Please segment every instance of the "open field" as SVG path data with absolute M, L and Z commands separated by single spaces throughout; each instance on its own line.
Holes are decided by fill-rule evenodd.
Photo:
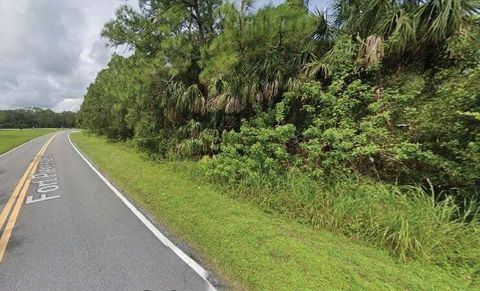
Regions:
M 59 130 L 57 129 L 41 128 L 43 129 L 38 129 L 8 130 L 0 130 L 0 155 L 30 140 L 45 134 Z
M 428 290 L 469 289 L 469 279 L 455 277 L 444 270 L 419 261 L 415 262 L 400 263 L 386 252 L 326 231 L 319 230 L 264 213 L 252 204 L 230 198 L 201 178 L 193 180 L 187 168 L 195 166 L 194 162 L 155 162 L 147 160 L 125 143 L 109 143 L 104 139 L 75 133 L 72 138 L 84 153 L 118 186 L 138 205 L 146 210 L 159 222 L 166 226 L 174 236 L 192 246 L 209 267 L 235 289 L 268 290 L 358 289 L 379 290 Z

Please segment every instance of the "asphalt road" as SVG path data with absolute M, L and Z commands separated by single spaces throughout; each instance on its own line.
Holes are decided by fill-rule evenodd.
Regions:
M 141 219 L 101 178 L 74 149 L 69 141 L 67 132 L 62 132 L 54 137 L 46 149 L 42 148 L 55 134 L 50 134 L 37 139 L 0 158 L 0 206 L 5 222 L 0 218 L 0 290 L 212 290 L 211 284 L 205 280 L 205 274 L 178 250 L 159 238 L 158 230 Z

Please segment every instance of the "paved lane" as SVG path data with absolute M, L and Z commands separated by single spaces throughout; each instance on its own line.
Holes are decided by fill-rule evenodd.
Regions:
M 0 290 L 207 290 L 212 286 L 196 272 L 170 248 L 164 245 L 126 205 L 115 194 L 87 164 L 73 148 L 68 141 L 68 133 L 64 132 L 57 135 L 45 151 L 38 159 L 35 175 L 30 175 L 29 188 L 20 202 L 21 208 L 0 265 Z M 17 185 L 34 158 L 53 134 L 49 134 L 34 141 L 0 159 L 0 209 L 4 212 Z M 0 247 L 8 227 L 4 225 L 1 229 Z M 14 215 L 12 210 L 8 218 L 10 222 Z

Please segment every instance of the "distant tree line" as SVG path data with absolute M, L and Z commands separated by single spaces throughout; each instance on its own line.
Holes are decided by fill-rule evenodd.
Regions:
M 25 128 L 70 128 L 75 126 L 76 118 L 76 113 L 67 111 L 59 113 L 54 112 L 50 109 L 32 108 L 30 109 L 0 110 L 0 128 L 18 128 L 22 129 Z

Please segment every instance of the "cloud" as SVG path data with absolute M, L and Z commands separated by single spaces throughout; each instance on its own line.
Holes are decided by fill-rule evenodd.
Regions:
M 53 109 L 54 111 L 58 112 L 69 111 L 73 111 L 78 110 L 83 101 L 83 98 L 68 98 L 60 101 Z
M 81 1 L 73 0 L 16 0 L 14 1 L 0 1 L 0 27 L 5 28 L 0 31 L 2 42 L 0 49 L 0 108 L 17 108 L 34 106 L 47 108 L 51 108 L 57 111 L 68 110 L 78 110 L 87 86 L 93 81 L 98 71 L 104 67 L 108 61 L 112 52 L 100 37 L 100 32 L 104 23 L 113 17 L 115 9 L 125 1 L 117 0 L 85 0 Z

